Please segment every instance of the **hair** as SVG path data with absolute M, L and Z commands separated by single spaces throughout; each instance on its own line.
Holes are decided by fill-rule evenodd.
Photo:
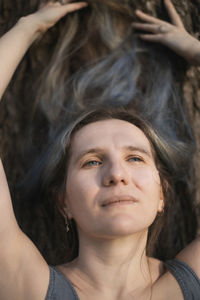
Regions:
M 63 111 L 67 110 L 69 114 L 75 110 L 82 110 L 90 103 L 101 104 L 121 105 L 129 105 L 146 115 L 145 116 L 158 127 L 163 129 L 166 133 L 176 138 L 182 136 L 190 141 L 192 140 L 192 132 L 187 120 L 186 114 L 183 110 L 184 102 L 180 95 L 181 91 L 178 83 L 180 78 L 180 61 L 184 65 L 182 60 L 164 47 L 149 43 L 142 42 L 138 37 L 137 31 L 133 30 L 131 24 L 136 18 L 134 11 L 136 7 L 133 0 L 88 0 L 88 7 L 67 16 L 61 24 L 62 29 L 47 67 L 39 80 L 39 87 L 36 101 L 39 105 L 49 124 L 57 126 L 60 120 Z
M 67 239 L 62 220 L 52 197 L 46 197 L 46 191 L 50 189 L 47 184 L 40 185 L 45 178 L 40 176 L 48 155 L 46 150 L 39 154 L 42 149 L 46 149 L 45 144 L 51 140 L 53 144 L 60 127 L 68 128 L 73 123 L 77 116 L 92 106 L 111 106 L 115 108 L 123 106 L 128 110 L 132 109 L 145 118 L 151 125 L 167 142 L 168 147 L 173 148 L 182 141 L 191 149 L 182 166 L 188 171 L 174 179 L 176 199 L 173 210 L 166 217 L 164 226 L 157 242 L 154 246 L 154 256 L 163 259 L 171 258 L 196 236 L 197 219 L 194 207 L 194 175 L 191 157 L 194 152 L 194 141 L 192 131 L 184 107 L 184 100 L 182 96 L 180 84 L 180 66 L 178 57 L 164 47 L 143 42 L 138 38 L 137 33 L 131 27 L 131 22 L 136 19 L 134 12 L 136 8 L 133 0 L 88 0 L 88 7 L 69 15 L 60 22 L 60 33 L 55 41 L 55 47 L 49 47 L 48 65 L 38 81 L 38 93 L 36 99 L 37 108 L 41 117 L 38 122 L 33 125 L 33 134 L 34 147 L 30 144 L 30 150 L 27 155 L 27 162 L 36 155 L 37 159 L 30 177 L 26 182 L 27 194 L 22 190 L 23 197 L 15 203 L 18 208 L 18 220 L 22 228 L 33 240 L 49 263 L 55 264 L 66 260 L 66 254 L 71 250 L 65 246 L 71 244 L 73 240 L 69 235 Z M 57 182 L 64 179 L 57 172 Z M 50 193 L 58 194 L 55 186 Z M 55 156 L 51 162 L 55 161 L 58 157 L 54 151 Z M 30 163 L 26 165 L 26 169 L 30 168 Z M 175 162 L 180 160 L 177 156 Z M 38 178 L 42 181 L 39 185 Z M 58 147 L 57 153 L 61 153 Z M 74 237 L 78 233 L 74 232 Z
M 184 176 L 184 162 L 188 155 L 188 149 L 186 144 L 180 141 L 173 143 L 163 137 L 142 117 L 136 111 L 128 109 L 124 107 L 115 108 L 107 107 L 105 109 L 92 107 L 83 112 L 82 114 L 77 116 L 55 134 L 53 138 L 53 142 L 45 156 L 45 158 L 40 166 L 40 171 L 37 170 L 37 187 L 36 192 L 30 189 L 28 194 L 37 195 L 37 201 L 42 201 L 45 207 L 45 213 L 42 217 L 50 218 L 54 213 L 57 217 L 51 218 L 57 221 L 48 229 L 49 233 L 55 236 L 65 229 L 64 220 L 60 212 L 60 202 L 64 203 L 68 166 L 71 154 L 71 147 L 72 139 L 76 132 L 86 125 L 97 121 L 109 119 L 118 119 L 127 121 L 140 128 L 149 140 L 154 156 L 156 166 L 159 172 L 164 196 L 165 208 L 163 216 L 158 216 L 150 227 L 149 232 L 147 246 L 147 254 L 153 256 L 158 243 L 158 239 L 164 225 L 167 225 L 168 216 L 173 209 L 173 204 L 175 200 L 175 183 L 177 179 Z M 78 254 L 79 243 L 75 219 L 70 222 L 70 232 L 65 231 L 66 241 L 61 241 L 54 247 L 58 247 L 61 255 L 56 262 L 68 262 L 75 258 Z

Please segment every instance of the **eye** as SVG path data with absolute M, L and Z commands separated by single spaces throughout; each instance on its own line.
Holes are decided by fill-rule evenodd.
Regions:
M 83 165 L 83 167 L 88 167 L 97 166 L 101 165 L 101 162 L 96 160 L 92 160 L 85 162 Z
M 130 158 L 129 156 L 127 160 L 131 162 L 143 162 L 144 161 L 143 158 L 136 156 L 130 156 Z

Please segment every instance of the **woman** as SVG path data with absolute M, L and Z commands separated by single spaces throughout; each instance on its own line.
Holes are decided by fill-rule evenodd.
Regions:
M 105 105 L 109 99 L 111 105 L 130 104 L 130 106 L 145 114 L 152 125 L 162 131 L 171 139 L 187 138 L 191 149 L 194 149 L 194 143 L 191 127 L 186 117 L 188 109 L 184 109 L 184 100 L 181 96 L 181 87 L 184 71 L 180 71 L 179 65 L 184 66 L 183 61 L 166 48 L 138 40 L 138 29 L 132 28 L 131 23 L 137 18 L 134 10 L 136 1 L 118 0 L 89 0 L 87 8 L 68 15 L 58 26 L 59 30 L 59 36 L 56 29 L 49 32 L 44 39 L 32 48 L 21 65 L 4 98 L 6 102 L 2 115 L 6 120 L 6 125 L 3 131 L 4 137 L 2 147 L 6 148 L 5 155 L 5 163 L 8 167 L 7 172 L 17 218 L 22 228 L 32 239 L 49 263 L 58 264 L 65 261 L 66 251 L 66 235 L 59 216 L 55 218 L 53 228 L 49 223 L 47 209 L 49 205 L 34 198 L 29 201 L 21 200 L 24 193 L 15 188 L 15 184 L 21 174 L 26 174 L 35 156 L 38 157 L 42 147 L 46 147 L 49 127 L 51 132 L 53 125 L 57 127 L 61 122 L 62 114 L 66 109 L 70 112 L 75 108 L 80 110 L 91 102 Z M 195 238 L 197 229 L 197 219 L 194 208 L 194 189 L 192 185 L 193 181 L 193 166 L 189 157 L 185 178 L 176 183 L 177 196 L 174 214 L 170 215 L 167 221 L 171 226 L 164 228 L 155 252 L 156 257 L 165 260 L 171 258 L 186 245 Z M 17 126 L 25 127 L 23 123 L 24 117 L 28 120 L 32 119 L 34 102 L 39 88 L 37 113 L 33 122 L 29 122 L 33 135 L 26 129 L 21 136 Z M 13 156 L 13 149 L 11 145 L 14 141 L 8 131 L 9 126 L 16 122 L 16 128 L 12 132 L 17 141 L 17 155 Z M 36 56 L 39 47 L 39 55 L 44 51 L 39 46 L 45 45 L 45 55 Z M 13 109 L 17 114 L 9 114 L 11 118 L 7 118 L 7 108 L 11 113 Z M 38 79 L 38 89 L 33 85 L 34 79 Z M 43 69 L 45 64 L 44 76 L 37 78 Z M 63 247 L 55 247 L 61 240 Z M 29 70 L 29 57 L 33 62 Z M 45 57 L 51 58 L 47 65 Z M 176 219 L 176 212 L 180 218 L 178 223 Z M 14 98 L 19 98 L 21 102 L 16 102 Z M 19 116 L 17 123 L 15 116 Z M 13 157 L 12 163 L 9 157 Z M 18 143 L 20 137 L 22 141 Z M 10 143 L 6 142 L 9 138 Z M 28 148 L 27 143 L 31 144 Z M 176 26 L 172 27 L 176 30 Z
M 193 155 L 194 141 L 187 115 L 188 109 L 184 107 L 185 102 L 181 93 L 184 72 L 178 67 L 180 62 L 182 68 L 185 62 L 166 47 L 142 41 L 138 37 L 138 29 L 132 28 L 131 23 L 137 18 L 133 9 L 136 1 L 118 0 L 90 0 L 88 8 L 69 15 L 60 25 L 60 34 L 52 56 L 42 78 L 39 78 L 38 113 L 36 117 L 37 121 L 30 123 L 34 132 L 33 138 L 28 135 L 22 138 L 27 148 L 27 141 L 32 140 L 36 141 L 32 148 L 28 147 L 29 151 L 27 156 L 23 156 L 23 164 L 17 161 L 18 166 L 22 165 L 25 170 L 30 170 L 30 157 L 38 156 L 41 151 L 41 145 L 46 146 L 49 127 L 51 136 L 52 127 L 62 123 L 62 112 L 68 111 L 81 110 L 90 103 L 104 105 L 109 103 L 116 106 L 129 104 L 133 108 L 145 115 L 153 126 L 161 131 L 174 142 L 179 138 L 187 139 Z M 31 198 L 27 196 L 30 201 L 23 201 L 24 189 L 21 193 L 17 190 L 12 191 L 17 216 L 21 226 L 38 247 L 48 262 L 54 265 L 59 264 L 66 260 L 67 244 L 65 231 L 61 222 L 61 216 L 56 214 L 52 227 L 49 221 L 48 216 L 50 208 L 48 201 L 36 200 L 33 192 Z M 171 258 L 196 237 L 197 228 L 197 219 L 194 207 L 194 176 L 193 165 L 189 156 L 186 167 L 188 171 L 184 178 L 177 180 L 176 185 L 177 196 L 174 208 L 174 214 L 169 215 L 167 222 L 168 226 L 164 227 L 154 254 L 158 259 L 165 260 Z M 32 114 L 32 110 L 26 106 L 27 98 L 32 97 L 30 104 L 34 102 L 37 89 L 30 93 L 27 82 L 26 90 L 28 94 L 21 92 L 19 97 L 26 108 L 25 114 L 20 109 L 19 114 L 24 115 Z M 33 180 L 32 174 L 29 181 L 25 186 L 30 190 L 30 185 Z M 177 27 L 169 24 L 173 30 L 177 35 Z M 157 29 L 163 21 L 157 20 Z M 41 107 L 44 117 L 41 121 Z M 59 249 L 54 245 L 63 244 Z M 54 216 L 53 207 L 50 214 Z M 165 3 L 171 13 L 170 6 Z M 63 123 L 67 120 L 64 115 Z M 190 40 L 199 43 L 196 39 Z M 177 214 L 180 219 L 177 223 Z M 14 176 L 11 168 L 11 176 Z M 8 165 L 12 164 L 8 160 Z M 182 31 L 187 35 L 186 31 Z
M 57 193 L 57 203 L 65 219 L 67 233 L 78 234 L 78 238 L 74 239 L 74 258 L 71 262 L 55 267 L 49 267 L 37 249 L 17 225 L 12 209 L 10 198 L 5 176 L 1 164 L 1 246 L 0 255 L 1 267 L 0 278 L 1 284 L 0 295 L 2 299 L 102 299 L 197 299 L 200 295 L 200 262 L 199 258 L 200 248 L 199 237 L 179 253 L 174 260 L 164 263 L 147 255 L 146 249 L 150 253 L 164 222 L 166 215 L 173 212 L 171 193 L 174 179 L 183 175 L 184 162 L 187 149 L 182 142 L 176 145 L 165 143 L 148 124 L 135 113 L 121 108 L 113 110 L 109 109 L 103 110 L 97 109 L 86 113 L 80 116 L 67 128 L 63 130 L 51 150 L 46 166 L 41 175 L 44 179 L 42 184 L 48 186 L 48 193 Z M 148 238 L 148 231 L 151 226 L 151 232 Z
M 68 294 L 68 299 L 78 299 L 76 293 L 82 299 L 133 299 L 157 299 L 162 298 L 183 299 L 183 295 L 189 299 L 193 292 L 194 298 L 199 296 L 199 238 L 177 255 L 178 259 L 188 264 L 196 272 L 196 276 L 186 264 L 181 264 L 176 261 L 166 264 L 169 269 L 175 267 L 175 273 L 180 268 L 184 269 L 183 274 L 188 274 L 186 280 L 182 278 L 180 287 L 176 280 L 165 268 L 163 263 L 147 256 L 145 251 L 147 240 L 148 229 L 155 220 L 157 213 L 162 213 L 163 209 L 168 210 L 167 194 L 171 191 L 172 184 L 169 179 L 169 175 L 180 176 L 182 162 L 180 154 L 186 154 L 186 150 L 181 143 L 176 148 L 164 143 L 145 121 L 130 112 L 114 112 L 102 113 L 98 110 L 80 116 L 76 121 L 71 123 L 71 127 L 61 133 L 53 151 L 49 157 L 49 163 L 42 173 L 44 177 L 44 186 L 49 184 L 50 192 L 57 195 L 58 204 L 66 220 L 66 229 L 70 232 L 74 227 L 69 220 L 73 219 L 78 233 L 79 243 L 78 256 L 70 264 L 58 266 L 59 270 L 73 283 L 74 289 L 70 284 L 57 270 L 50 269 L 36 248 L 18 226 L 14 216 L 5 175 L 1 163 L 0 198 L 1 211 L 0 226 L 1 241 L 0 258 L 0 280 L 1 284 L 0 299 L 54 299 L 64 299 L 62 293 Z M 48 4 L 35 13 L 20 20 L 16 26 L 0 40 L 0 68 L 1 76 L 0 95 L 2 95 L 19 61 L 35 38 L 50 27 L 63 16 L 69 12 L 84 7 L 86 3 L 67 4 L 62 6 L 57 2 Z M 195 41 L 185 32 L 188 43 Z M 63 169 L 62 176 L 50 177 Z M 14 44 L 16 49 L 15 58 L 11 52 Z M 187 286 L 187 282 L 193 283 L 196 279 L 194 286 Z M 58 289 L 60 296 L 54 296 Z M 69 161 L 65 168 L 66 157 Z M 188 47 L 191 52 L 195 48 Z M 175 157 L 175 161 L 170 161 Z M 56 284 L 53 288 L 54 280 Z
M 200 294 L 200 282 L 197 276 L 186 275 L 181 268 L 187 268 L 187 272 L 193 272 L 185 265 L 176 260 L 164 263 L 151 257 L 157 238 L 166 220 L 167 215 L 173 212 L 173 196 L 174 180 L 184 174 L 184 162 L 187 155 L 187 147 L 181 142 L 175 144 L 167 143 L 135 112 L 121 108 L 115 109 L 108 108 L 103 110 L 98 108 L 88 111 L 75 119 L 68 128 L 64 128 L 50 152 L 46 166 L 42 173 L 44 191 L 48 185 L 49 197 L 51 192 L 56 190 L 59 195 L 58 205 L 65 220 L 68 237 L 72 240 L 71 250 L 74 256 L 70 262 L 50 269 L 51 276 L 46 299 L 52 299 L 53 295 L 59 299 L 65 299 L 66 294 L 71 299 L 117 299 L 166 299 L 170 297 L 174 299 L 187 299 L 198 298 Z M 199 251 L 199 238 L 175 257 L 180 260 L 186 262 L 198 273 Z M 173 271 L 179 280 L 180 288 L 173 277 Z

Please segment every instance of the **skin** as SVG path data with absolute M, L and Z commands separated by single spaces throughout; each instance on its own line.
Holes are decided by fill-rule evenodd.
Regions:
M 90 236 L 104 237 L 109 239 L 116 235 L 118 237 L 122 231 L 122 235 L 146 230 L 153 221 L 159 209 L 161 212 L 163 205 L 163 200 L 159 200 L 162 195 L 159 175 L 155 165 L 150 145 L 148 140 L 140 129 L 129 123 L 121 120 L 107 120 L 90 124 L 79 131 L 75 136 L 72 145 L 72 155 L 69 166 L 67 182 L 67 198 L 69 202 L 71 215 L 74 216 L 81 231 L 89 233 L 92 223 L 94 227 Z M 106 206 L 101 206 L 105 200 L 120 195 L 125 198 L 131 196 L 135 198 L 135 203 L 131 202 L 126 205 Z M 118 214 L 118 207 L 120 211 L 124 208 L 126 213 Z M 139 149 L 134 152 L 134 147 Z M 144 220 L 144 214 L 148 217 Z M 132 218 L 135 213 L 135 219 Z M 130 149 L 126 149 L 129 145 Z M 148 198 L 148 202 L 144 200 Z M 103 133 L 106 132 L 106 137 Z
M 164 202 L 159 173 L 156 167 L 150 143 L 142 131 L 131 123 L 122 120 L 112 119 L 92 123 L 84 127 L 77 132 L 72 140 L 71 151 L 72 155 L 69 163 L 64 208 L 64 214 L 76 221 L 79 237 L 79 255 L 72 263 L 56 266 L 73 284 L 81 300 L 92 299 L 101 300 L 120 299 L 127 300 L 136 298 L 141 300 L 152 299 L 168 299 L 183 299 L 181 290 L 176 281 L 170 273 L 166 271 L 162 262 L 156 259 L 147 257 L 145 252 L 148 229 L 154 220 L 158 212 L 163 210 Z M 112 204 L 102 205 L 117 200 L 125 201 Z M 133 202 L 126 202 L 131 197 L 135 198 Z M 171 290 L 166 289 L 170 284 Z
M 200 42 L 186 31 L 184 27 L 183 23 L 174 6 L 170 0 L 164 0 L 165 7 L 171 19 L 171 24 L 159 19 L 148 15 L 139 10 L 136 11 L 136 15 L 140 21 L 145 22 L 143 23 L 135 22 L 131 24 L 135 29 L 145 31 L 148 33 L 146 34 L 139 34 L 140 38 L 146 41 L 160 43 L 168 47 L 179 55 L 183 57 L 191 63 L 200 65 Z
M 73 161 L 70 162 L 70 173 L 67 184 L 67 196 L 65 209 L 69 216 L 77 219 L 81 246 L 79 256 L 77 260 L 68 265 L 58 267 L 74 284 L 81 299 L 127 300 L 135 298 L 143 300 L 150 299 L 150 286 L 152 281 L 152 300 L 183 299 L 179 286 L 174 277 L 164 269 L 163 263 L 155 259 L 146 257 L 145 250 L 147 229 L 157 213 L 162 207 L 163 201 L 158 174 L 151 156 L 144 165 L 134 158 L 126 159 L 125 152 L 121 151 L 121 147 L 128 137 L 124 132 L 119 136 L 115 130 L 115 126 L 119 127 L 115 120 L 115 125 L 103 131 L 103 137 L 105 142 L 107 131 L 111 139 L 106 141 L 109 146 L 106 150 L 106 168 L 92 165 L 88 168 L 77 168 Z M 19 300 L 25 299 L 34 300 L 44 300 L 49 284 L 49 268 L 46 262 L 30 239 L 23 233 L 17 223 L 14 213 L 6 177 L 1 160 L 0 161 L 0 288 L 0 299 L 8 300 L 12 299 Z M 57 2 L 50 2 L 42 7 L 35 13 L 20 19 L 14 27 L 0 39 L 0 98 L 1 98 L 18 64 L 32 43 L 42 34 L 67 14 L 87 6 L 85 2 L 71 3 L 67 0 L 65 6 Z M 190 265 L 200 278 L 200 239 L 197 238 L 177 255 L 177 258 L 184 261 Z M 133 204 L 117 205 L 105 208 L 101 207 L 101 202 L 110 195 L 111 190 L 115 193 L 122 192 L 122 186 L 124 192 L 133 194 L 139 201 Z M 134 134 L 133 142 L 139 141 L 143 143 L 145 147 L 149 147 L 144 135 L 133 126 L 122 122 L 120 128 L 124 126 L 130 134 Z M 82 134 L 78 131 L 72 146 L 77 151 L 75 143 L 89 135 L 83 127 Z M 76 194 L 77 185 L 75 175 L 77 176 L 84 202 L 81 203 Z M 86 186 L 86 172 L 88 179 L 92 180 L 93 185 Z M 72 200 L 73 196 L 81 209 L 77 210 Z M 91 132 L 93 123 L 88 130 L 92 135 L 92 141 L 97 132 Z M 144 166 L 146 170 L 147 177 L 141 176 Z M 103 140 L 98 135 L 98 143 Z M 144 209 L 146 218 L 142 217 Z M 98 172 L 99 168 L 106 172 Z M 89 188 L 90 193 L 86 194 Z
M 71 1 L 64 1 L 67 3 L 65 5 L 61 5 L 58 1 L 55 2 L 51 1 L 44 5 L 35 13 L 21 18 L 13 28 L 0 38 L 0 79 L 1 77 L 0 86 L 0 100 L 3 94 L 11 79 L 18 65 L 26 52 L 33 42 L 36 40 L 50 28 L 55 25 L 58 21 L 69 13 L 83 8 L 87 6 L 87 2 L 68 3 Z M 15 49 L 15 52 L 13 56 L 13 49 Z
M 141 297 L 149 297 L 149 291 L 150 278 L 148 266 L 148 259 L 145 253 L 148 229 L 154 220 L 158 212 L 162 211 L 164 202 L 160 179 L 154 160 L 149 141 L 141 130 L 135 126 L 125 121 L 113 119 L 93 123 L 84 127 L 76 133 L 72 143 L 72 155 L 69 165 L 66 190 L 66 202 L 65 213 L 74 218 L 78 227 L 79 239 L 79 256 L 73 264 L 72 279 L 79 287 L 78 291 L 82 299 L 89 296 L 87 284 L 99 290 L 100 294 L 96 293 L 95 300 L 98 296 L 106 299 L 129 299 L 129 295 L 136 294 Z M 103 206 L 106 201 L 119 201 L 123 202 L 117 202 Z M 105 275 L 104 269 L 110 269 Z M 80 292 L 84 288 L 84 295 Z M 135 199 L 130 201 L 131 197 Z

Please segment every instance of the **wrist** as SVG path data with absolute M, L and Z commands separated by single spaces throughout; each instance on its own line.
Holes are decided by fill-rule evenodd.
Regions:
M 43 31 L 39 23 L 36 18 L 35 18 L 33 14 L 30 14 L 30 15 L 23 17 L 20 18 L 16 25 L 19 29 L 23 30 L 23 32 L 27 37 L 27 38 L 31 44 L 33 42 L 41 35 L 42 35 Z
M 194 49 L 194 54 L 191 61 L 192 63 L 198 65 L 199 67 L 200 63 L 200 41 L 196 40 L 195 46 Z
M 190 47 L 188 47 L 188 56 L 187 54 L 186 58 L 190 63 L 200 65 L 200 41 L 193 37 L 191 37 L 192 41 L 190 44 Z

